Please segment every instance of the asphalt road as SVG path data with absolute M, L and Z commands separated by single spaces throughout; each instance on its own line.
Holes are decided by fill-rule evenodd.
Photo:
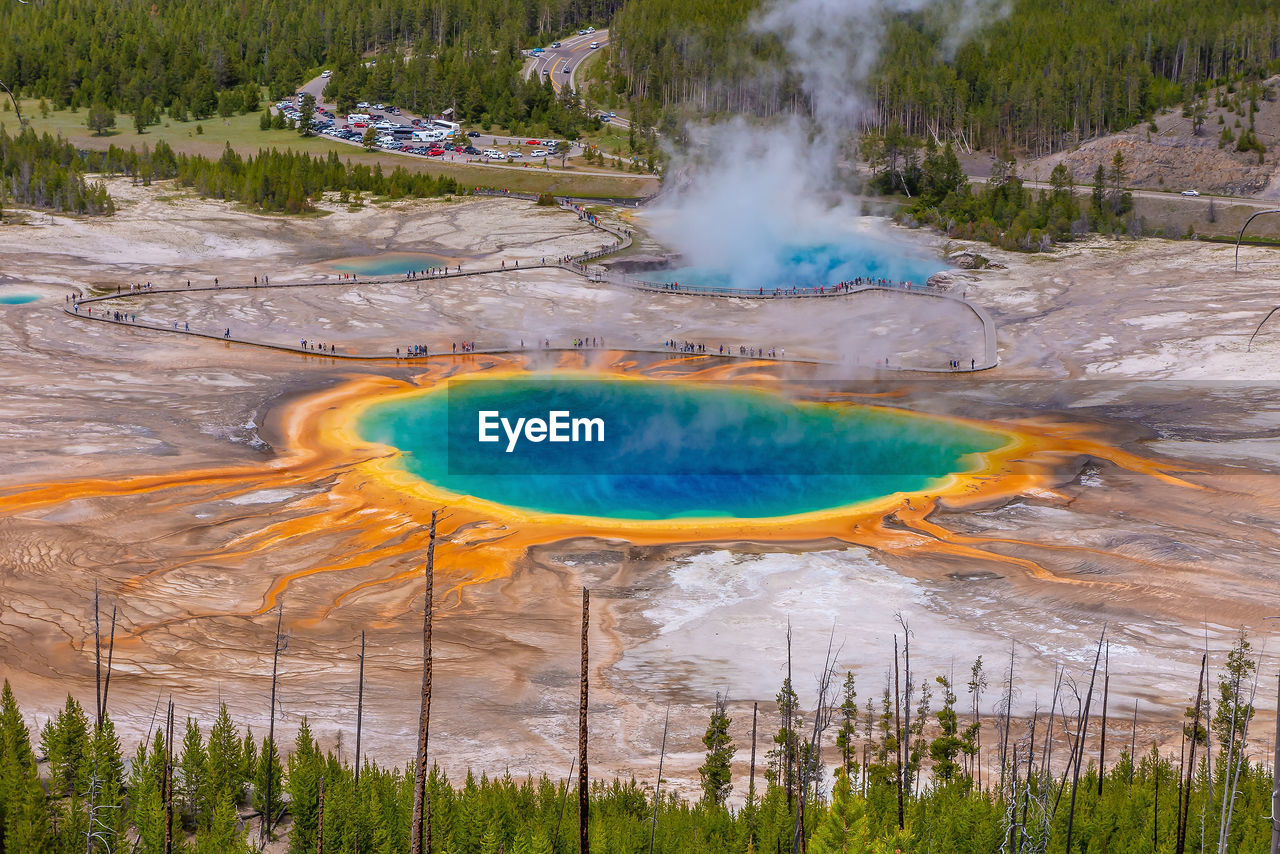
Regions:
M 1178 191 L 1162 191 L 1125 188 L 1134 198 L 1140 198 L 1173 201 L 1189 205 L 1208 205 L 1211 199 L 1220 204 L 1232 204 L 1264 210 L 1280 207 L 1275 199 L 1262 199 L 1246 197 L 1214 195 L 1202 193 L 1197 196 L 1184 196 Z M 1050 183 L 1023 179 L 1023 186 L 1032 189 L 1053 189 Z M 1087 195 L 1092 192 L 1092 183 L 1083 184 L 1077 183 L 1074 188 L 1075 195 Z M 969 175 L 970 184 L 986 184 L 989 178 L 973 175 Z
M 599 44 L 601 50 L 609 44 L 609 30 L 601 29 L 593 33 L 570 36 L 560 41 L 560 47 L 556 48 L 546 45 L 544 53 L 535 56 L 530 54 L 523 71 L 526 80 L 535 75 L 540 78 L 545 75 L 550 79 L 553 89 L 558 93 L 567 85 L 573 93 L 578 91 L 576 76 L 580 65 L 594 50 L 590 46 L 593 42 Z M 613 117 L 609 122 L 625 130 L 630 126 L 625 118 Z

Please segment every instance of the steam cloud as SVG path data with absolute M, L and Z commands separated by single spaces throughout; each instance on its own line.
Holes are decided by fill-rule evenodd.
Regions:
M 873 253 L 875 245 L 891 238 L 859 219 L 858 209 L 839 167 L 868 106 L 866 82 L 880 55 L 887 15 L 921 10 L 948 22 L 942 50 L 952 54 L 978 26 L 1001 14 L 1004 0 L 773 0 L 750 24 L 754 31 L 776 35 L 790 54 L 789 68 L 798 78 L 810 104 L 810 117 L 790 116 L 766 125 L 742 118 L 690 129 L 690 151 L 674 153 L 669 173 L 675 186 L 655 212 L 654 231 L 661 241 L 677 250 L 690 266 L 727 271 L 733 286 L 751 289 L 788 279 L 787 247 L 835 244 L 847 246 L 852 256 Z M 810 270 L 795 270 L 794 285 L 818 284 L 797 279 Z M 890 262 L 884 274 L 898 279 Z

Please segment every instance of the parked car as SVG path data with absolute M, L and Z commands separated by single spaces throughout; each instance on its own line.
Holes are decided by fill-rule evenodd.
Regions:
M 464 149 L 464 153 L 468 155 L 481 155 L 481 152 L 473 146 L 468 146 Z
M 365 101 L 357 102 L 357 108 L 362 109 L 366 109 L 370 107 L 369 103 Z
M 541 144 L 539 140 L 535 139 L 529 139 L 524 143 L 527 145 L 533 145 L 535 146 Z
M 588 34 L 592 34 L 596 32 L 595 28 L 593 27 L 588 27 L 585 32 Z
M 522 153 L 519 151 L 511 151 L 506 154 L 507 159 L 516 159 L 522 157 Z
M 1198 197 L 1200 195 L 1198 191 L 1194 190 L 1185 190 L 1181 192 L 1182 196 L 1194 197 Z
M 547 156 L 548 152 L 543 149 L 536 149 L 530 152 L 530 157 L 543 157 Z
M 433 147 L 427 151 L 427 156 L 442 156 L 445 152 L 443 148 L 437 147 Z
M 467 136 L 471 138 L 477 138 L 481 136 L 480 132 L 472 131 L 471 132 L 467 132 Z

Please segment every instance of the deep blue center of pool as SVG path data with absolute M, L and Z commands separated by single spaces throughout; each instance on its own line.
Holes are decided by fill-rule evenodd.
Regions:
M 836 242 L 821 242 L 810 245 L 782 245 L 774 252 L 746 263 L 731 262 L 719 267 L 688 266 L 642 273 L 640 277 L 650 281 L 681 284 L 682 289 L 711 288 L 731 288 L 751 291 L 779 289 L 825 287 L 860 278 L 923 285 L 931 275 L 945 269 L 946 265 L 938 258 L 910 246 L 871 237 L 851 236 Z
M 27 304 L 38 300 L 40 296 L 32 294 L 23 294 L 0 294 L 0 304 L 7 305 L 14 305 Z
M 746 387 L 637 380 L 551 378 L 537 375 L 527 378 L 458 380 L 431 392 L 374 404 L 358 420 L 360 436 L 399 449 L 404 470 L 444 490 L 526 510 L 582 516 L 639 519 L 775 517 L 849 505 L 900 492 L 927 490 L 950 474 L 974 470 L 979 461 L 972 455 L 1002 447 L 1007 437 L 956 422 L 875 407 L 805 403 Z M 510 452 L 506 433 L 499 427 L 497 443 L 479 442 L 479 412 L 497 412 L 512 425 L 521 417 L 546 419 L 552 410 L 603 422 L 603 442 L 535 442 L 522 438 Z

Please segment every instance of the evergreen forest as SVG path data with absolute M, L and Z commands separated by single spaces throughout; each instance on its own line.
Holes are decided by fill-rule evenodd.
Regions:
M 997 665 L 975 659 L 963 684 L 913 672 L 906 622 L 880 689 L 863 698 L 854 674 L 825 669 L 813 696 L 803 701 L 788 675 L 771 704 L 755 703 L 748 743 L 734 743 L 728 702 L 720 695 L 709 712 L 698 790 L 674 792 L 669 780 L 597 779 L 590 783 L 586 822 L 592 852 L 837 852 L 994 854 L 998 852 L 1258 852 L 1269 845 L 1272 776 L 1264 765 L 1269 726 L 1254 717 L 1260 658 L 1243 632 L 1216 669 L 1205 655 L 1181 727 L 1164 725 L 1156 741 L 1139 741 L 1139 706 L 1122 708 L 1113 696 L 1108 647 L 1103 639 L 1089 652 L 1093 670 L 1055 672 L 1053 697 L 1040 698 L 1027 716 L 1010 715 L 1022 678 L 1015 655 Z M 237 723 L 225 703 L 207 720 L 175 717 L 174 708 L 117 710 L 148 735 L 125 747 L 107 705 L 110 670 L 90 710 L 69 695 L 61 709 L 33 732 L 6 680 L 0 700 L 0 853 L 107 852 L 222 854 L 254 851 L 274 839 L 295 854 L 409 851 L 414 844 L 415 762 L 385 767 L 360 756 L 359 738 L 324 751 L 304 717 L 289 744 L 276 744 L 274 715 L 265 734 Z M 529 854 L 566 854 L 580 850 L 574 769 L 548 769 L 535 779 L 471 772 L 453 780 L 434 765 L 424 776 L 423 851 Z M 436 733 L 429 749 L 432 757 L 449 755 L 449 735 Z

